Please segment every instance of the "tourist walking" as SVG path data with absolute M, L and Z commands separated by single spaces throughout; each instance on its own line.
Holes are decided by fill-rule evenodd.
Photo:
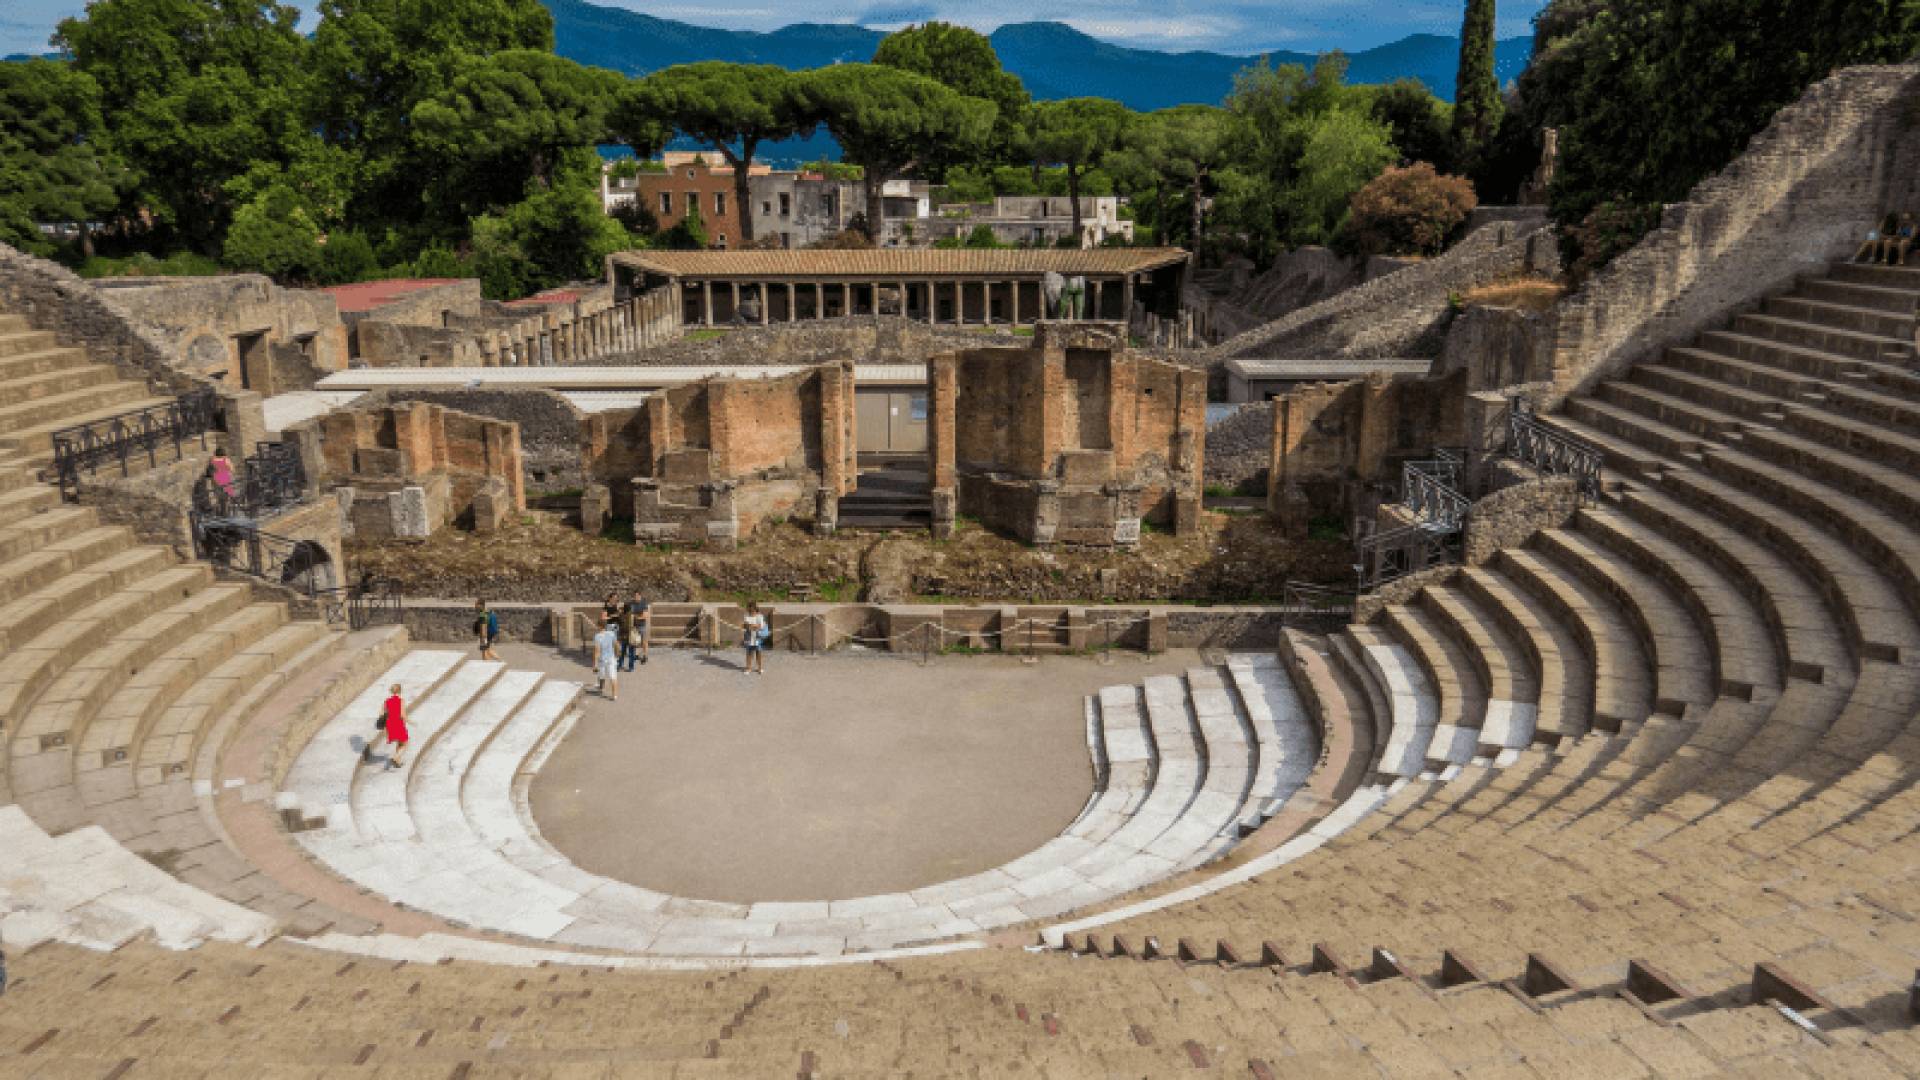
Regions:
M 224 446 L 217 446 L 209 465 L 213 481 L 228 501 L 235 497 L 235 475 L 233 463 L 228 456 Z
M 383 741 L 390 749 L 387 768 L 394 770 L 404 765 L 403 757 L 409 741 L 401 684 L 391 684 L 389 695 L 376 722 L 377 735 L 369 740 L 362 754 L 363 764 L 370 764 L 375 760 L 374 753 Z
M 770 630 L 766 616 L 762 614 L 756 601 L 750 601 L 747 605 L 743 623 L 743 643 L 745 651 L 745 673 L 764 675 L 764 652 L 770 641 Z
M 494 661 L 498 659 L 493 648 L 499 634 L 499 623 L 497 614 L 492 611 L 484 598 L 476 599 L 475 608 L 474 631 L 479 640 L 480 656 L 482 660 Z
M 632 599 L 625 605 L 622 662 L 625 671 L 633 672 L 636 661 L 642 665 L 648 662 L 650 627 L 650 605 L 639 589 L 632 592 Z
M 594 638 L 596 672 L 600 681 L 599 692 L 610 700 L 617 701 L 617 685 L 619 646 L 615 620 L 611 617 L 602 619 L 601 628 Z

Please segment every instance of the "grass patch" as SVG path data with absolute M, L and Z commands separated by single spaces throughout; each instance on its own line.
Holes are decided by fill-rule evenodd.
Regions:
M 1203 488 L 1203 496 L 1213 498 L 1227 498 L 1237 496 L 1237 491 L 1233 486 L 1217 482 L 1206 484 Z
M 847 602 L 857 598 L 858 585 L 843 576 L 830 581 L 819 583 L 816 588 L 816 596 L 821 601 L 834 603 Z
M 702 328 L 686 331 L 683 336 L 683 340 L 693 342 L 702 342 L 715 340 L 725 335 L 728 331 L 716 328 Z
M 1308 539 L 1315 541 L 1339 541 L 1346 537 L 1346 524 L 1340 517 L 1326 516 L 1317 516 L 1310 519 L 1308 525 Z
M 633 519 L 627 518 L 611 518 L 606 521 L 600 534 L 601 540 L 632 546 L 636 541 Z
M 1531 312 L 1543 312 L 1553 307 L 1565 292 L 1564 284 L 1544 278 L 1524 277 L 1490 283 L 1457 295 L 1456 308 L 1479 306 L 1509 307 Z

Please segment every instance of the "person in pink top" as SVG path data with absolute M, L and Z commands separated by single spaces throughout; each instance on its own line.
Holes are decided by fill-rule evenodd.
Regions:
M 231 500 L 235 494 L 235 476 L 233 463 L 227 455 L 225 448 L 221 446 L 216 449 L 210 463 L 209 468 L 213 482 L 224 494 L 226 499 Z

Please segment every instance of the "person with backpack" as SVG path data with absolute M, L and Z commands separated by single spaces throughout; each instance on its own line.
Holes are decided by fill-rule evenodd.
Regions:
M 484 598 L 476 599 L 473 630 L 479 640 L 480 656 L 482 660 L 494 661 L 498 659 L 492 648 L 499 635 L 499 623 L 497 615 L 489 607 Z
M 650 605 L 637 588 L 625 607 L 623 615 L 623 636 L 622 663 L 625 671 L 632 672 L 636 663 L 647 664 L 650 632 Z
M 766 616 L 761 613 L 757 601 L 748 601 L 743 622 L 743 643 L 745 650 L 745 673 L 764 675 L 764 651 L 770 643 L 770 628 Z

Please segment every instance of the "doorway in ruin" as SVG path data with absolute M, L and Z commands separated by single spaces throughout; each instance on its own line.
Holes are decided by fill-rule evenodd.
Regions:
M 839 500 L 839 524 L 841 528 L 884 530 L 931 528 L 931 491 L 928 455 L 928 397 L 925 383 L 909 385 L 871 385 L 855 387 L 857 470 L 856 489 Z

